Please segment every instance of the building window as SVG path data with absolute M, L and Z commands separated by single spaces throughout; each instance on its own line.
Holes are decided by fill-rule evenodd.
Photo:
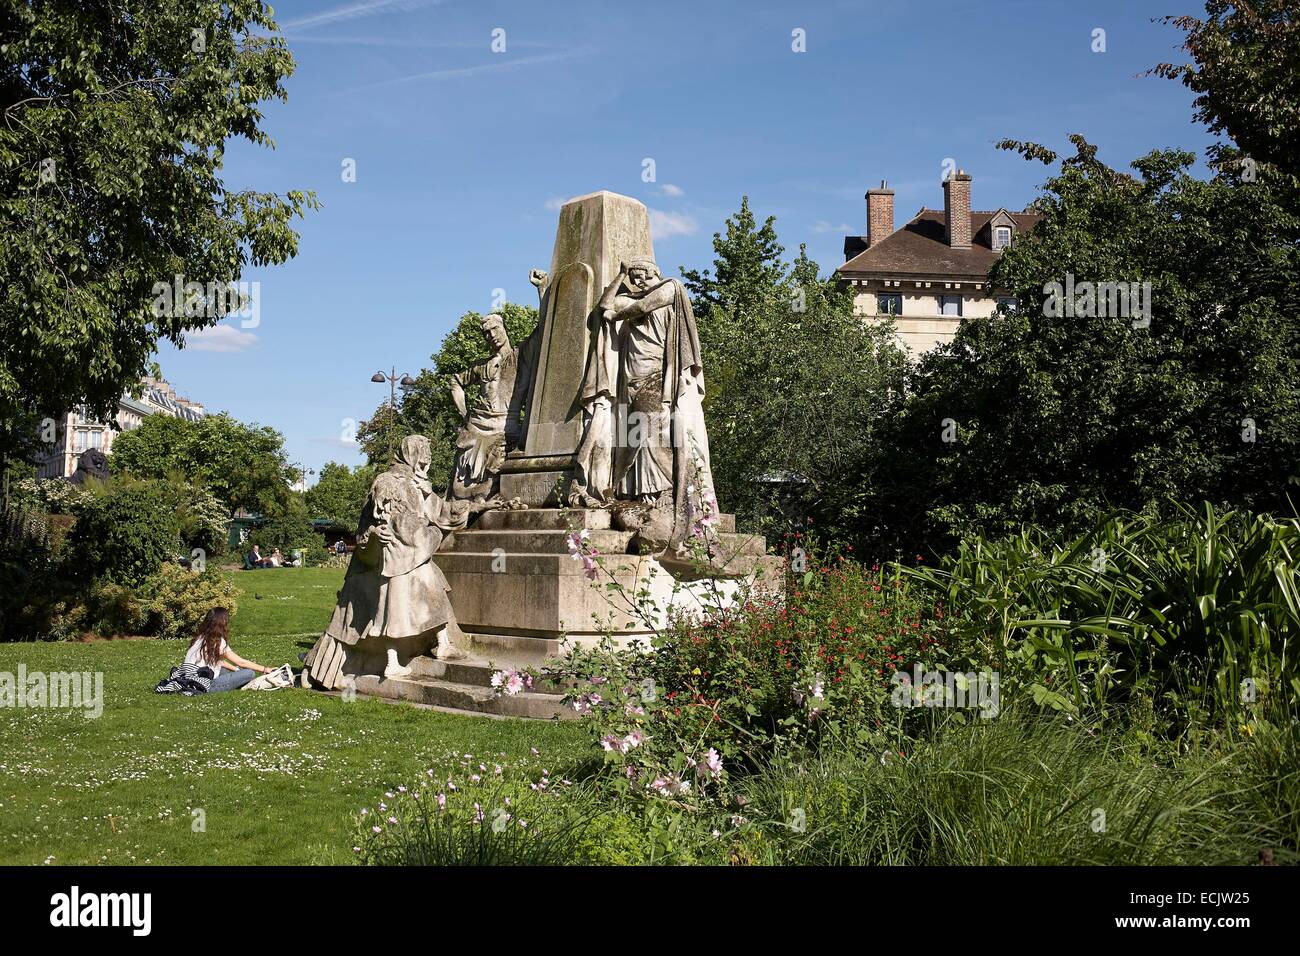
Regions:
M 877 314 L 893 316 L 901 315 L 902 309 L 902 295 L 897 293 L 877 294 Z
M 79 454 L 89 449 L 98 449 L 103 447 L 104 441 L 104 434 L 102 430 L 79 428 L 74 431 L 73 452 Z
M 999 296 L 995 299 L 998 310 L 1009 314 L 1017 311 L 1018 307 L 1018 301 L 1015 297 L 1009 296 Z
M 1010 227 L 1006 226 L 999 226 L 995 228 L 993 248 L 997 251 L 1010 247 L 1012 242 L 1012 231 Z
M 962 297 L 959 295 L 938 295 L 939 314 L 943 316 L 962 317 Z

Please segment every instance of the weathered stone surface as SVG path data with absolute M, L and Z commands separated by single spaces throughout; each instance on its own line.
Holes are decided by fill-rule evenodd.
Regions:
M 709 582 L 680 582 L 652 556 L 629 553 L 635 533 L 611 529 L 608 509 L 580 510 L 534 509 L 518 512 L 487 512 L 473 529 L 457 532 L 434 557 L 449 583 L 455 616 L 465 635 L 461 647 L 498 665 L 537 665 L 560 652 L 560 638 L 592 644 L 609 628 L 626 640 L 647 639 L 652 629 L 603 584 L 614 578 L 629 595 L 646 587 L 663 615 L 671 608 L 696 611 Z M 723 532 L 717 536 L 726 562 L 740 577 L 780 585 L 781 561 L 767 554 L 762 537 Z M 601 554 L 601 570 L 596 581 L 588 578 L 581 563 L 570 556 L 567 539 L 569 526 L 587 527 L 590 542 Z M 737 579 L 720 582 L 723 593 L 734 593 L 741 585 Z M 734 528 L 734 519 L 721 524 Z
M 571 199 L 561 207 L 549 277 L 541 292 L 541 325 L 537 362 L 533 377 L 522 451 L 510 453 L 502 470 L 501 491 L 504 498 L 517 497 L 532 507 L 556 503 L 555 483 L 568 484 L 573 455 L 582 436 L 583 419 L 579 396 L 585 366 L 598 319 L 592 316 L 600 291 L 618 274 L 621 261 L 653 254 L 646 206 L 631 197 L 602 191 Z

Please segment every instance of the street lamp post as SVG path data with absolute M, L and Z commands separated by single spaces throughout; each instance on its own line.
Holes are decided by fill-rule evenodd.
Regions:
M 390 464 L 393 458 L 393 445 L 392 430 L 395 420 L 395 390 L 397 383 L 406 387 L 414 385 L 414 381 L 407 372 L 400 379 L 395 375 L 395 365 L 390 374 L 386 374 L 379 370 L 372 376 L 371 381 L 377 383 L 389 382 L 390 386 L 390 410 L 388 432 L 388 455 Z

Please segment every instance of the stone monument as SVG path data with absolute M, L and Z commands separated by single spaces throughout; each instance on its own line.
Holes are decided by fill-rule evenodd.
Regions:
M 570 553 L 569 533 L 582 528 L 602 556 L 601 569 L 631 593 L 647 588 L 659 610 L 696 605 L 697 577 L 724 578 L 731 589 L 763 567 L 775 572 L 762 537 L 735 535 L 733 516 L 718 514 L 709 467 L 708 439 L 701 407 L 705 386 L 699 342 L 688 296 L 679 280 L 662 277 L 654 259 L 647 209 L 635 199 L 604 191 L 569 200 L 561 208 L 550 272 L 532 271 L 540 296 L 540 315 L 526 397 L 514 396 L 523 411 L 519 442 L 505 455 L 500 478 L 501 496 L 519 499 L 529 510 L 487 510 L 469 527 L 450 536 L 434 557 L 446 576 L 467 652 L 506 665 L 536 665 L 558 652 L 560 640 L 595 641 L 609 628 L 631 640 L 651 631 L 644 620 L 613 605 Z M 704 538 L 707 563 L 704 576 L 686 546 L 689 538 Z
M 489 360 L 453 379 L 452 397 L 463 417 L 451 486 L 444 498 L 427 487 L 427 441 L 406 438 L 398 464 L 375 482 L 334 620 L 306 659 L 311 678 L 332 689 L 350 679 L 358 691 L 465 710 L 540 717 L 561 714 L 559 689 L 541 687 L 513 697 L 498 696 L 489 685 L 495 668 L 541 665 L 561 651 L 561 641 L 594 642 L 610 632 L 623 642 L 646 637 L 668 613 L 698 611 L 703 593 L 726 595 L 765 572 L 775 587 L 779 566 L 761 537 L 734 534 L 734 517 L 717 513 L 702 406 L 706 374 L 689 299 L 680 281 L 663 277 L 655 261 L 647 209 L 635 199 L 602 190 L 562 204 L 549 273 L 535 268 L 529 275 L 539 294 L 539 324 L 528 341 L 512 346 L 498 317 L 487 316 L 482 324 L 493 353 Z M 570 552 L 577 531 L 601 555 L 596 570 Z M 609 598 L 608 582 L 646 598 L 639 610 Z M 465 400 L 469 384 L 480 389 L 473 402 Z

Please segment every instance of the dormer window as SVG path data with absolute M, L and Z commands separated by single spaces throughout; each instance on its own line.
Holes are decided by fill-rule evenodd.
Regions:
M 1012 229 L 1008 226 L 998 226 L 994 228 L 993 247 L 994 251 L 1000 251 L 1011 246 L 1012 242 Z

